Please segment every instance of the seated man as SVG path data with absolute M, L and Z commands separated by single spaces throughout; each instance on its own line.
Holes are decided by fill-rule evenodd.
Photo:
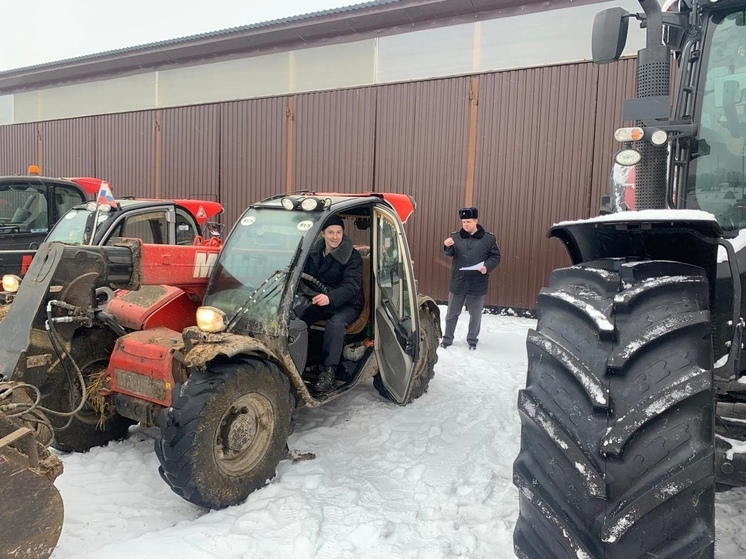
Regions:
M 316 294 L 311 300 L 312 304 L 303 311 L 300 317 L 309 326 L 320 320 L 327 320 L 323 338 L 322 351 L 323 358 L 319 378 L 314 389 L 321 393 L 328 392 L 333 389 L 336 372 L 340 359 L 347 329 L 358 317 L 364 305 L 364 295 L 362 291 L 362 276 L 363 264 L 361 256 L 354 248 L 351 239 L 344 234 L 344 222 L 339 216 L 333 216 L 326 223 L 322 231 L 322 238 L 316 240 L 311 249 L 304 271 L 328 287 L 328 292 Z

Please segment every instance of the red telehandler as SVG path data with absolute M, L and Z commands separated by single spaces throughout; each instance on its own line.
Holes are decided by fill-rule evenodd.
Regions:
M 743 340 L 746 249 L 746 0 L 679 0 L 663 11 L 656 0 L 638 0 L 644 13 L 631 14 L 620 8 L 607 9 L 596 16 L 593 33 L 593 58 L 598 64 L 616 60 L 623 51 L 629 19 L 640 20 L 647 34 L 646 46 L 638 53 L 637 98 L 624 101 L 623 118 L 637 123 L 614 134 L 622 145 L 614 160 L 623 167 L 634 166 L 634 211 L 621 211 L 632 205 L 623 172 L 614 172 L 613 188 L 597 218 L 554 225 L 548 233 L 564 244 L 574 265 L 552 272 L 549 285 L 538 294 L 538 325 L 527 336 L 528 368 L 526 387 L 518 393 L 518 407 L 522 423 L 520 452 L 514 464 L 514 481 L 519 489 L 519 515 L 514 534 L 515 553 L 522 559 L 575 558 L 597 559 L 676 558 L 713 558 L 715 551 L 715 492 L 746 486 L 746 377 Z M 669 101 L 671 61 L 679 65 L 675 100 Z
M 294 408 L 322 406 L 369 379 L 383 398 L 403 406 L 424 394 L 434 373 L 440 332 L 438 307 L 432 299 L 419 293 L 403 225 L 416 206 L 411 198 L 402 194 L 325 194 L 304 192 L 289 196 L 275 196 L 251 205 L 239 218 L 221 249 L 208 243 L 191 246 L 157 246 L 126 238 L 103 246 L 66 246 L 59 243 L 42 244 L 23 280 L 5 320 L 0 323 L 0 377 L 38 389 L 36 408 L 47 413 L 57 450 L 83 451 L 124 437 L 133 423 L 160 427 L 160 435 L 154 443 L 162 478 L 177 494 L 196 505 L 216 509 L 238 504 L 274 476 L 277 465 L 286 455 Z M 323 243 L 320 233 L 330 218 L 342 218 L 346 232 L 362 259 L 362 287 L 366 302 L 358 320 L 349 326 L 332 391 L 315 391 L 322 359 L 323 321 L 309 326 L 298 317 L 314 296 L 329 288 L 303 270 L 307 257 Z M 104 288 L 123 289 L 102 305 L 96 292 Z

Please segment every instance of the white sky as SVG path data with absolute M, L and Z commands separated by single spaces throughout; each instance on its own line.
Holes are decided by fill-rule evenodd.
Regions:
M 358 0 L 131 0 L 123 1 L 101 0 L 0 0 L 4 25 L 0 38 L 0 71 L 34 65 L 201 33 L 219 30 L 345 6 L 363 3 Z
M 294 430 L 287 443 L 292 451 L 315 453 L 314 459 L 294 464 L 286 460 L 279 464 L 275 480 L 250 496 L 245 503 L 219 511 L 205 511 L 176 496 L 160 478 L 152 441 L 158 430 L 133 427 L 127 440 L 81 454 L 62 454 L 65 471 L 55 482 L 65 504 L 65 518 L 61 537 L 52 559 L 298 559 L 513 559 L 512 535 L 518 512 L 518 493 L 512 482 L 512 464 L 519 449 L 520 419 L 516 409 L 517 391 L 526 384 L 526 331 L 537 326 L 534 319 L 484 315 L 478 350 L 469 352 L 465 340 L 469 314 L 461 313 L 453 347 L 438 350 L 439 358 L 428 392 L 404 408 L 382 400 L 369 381 L 320 408 L 297 410 Z M 717 557 L 724 559 L 746 556 L 746 487 L 716 494 Z

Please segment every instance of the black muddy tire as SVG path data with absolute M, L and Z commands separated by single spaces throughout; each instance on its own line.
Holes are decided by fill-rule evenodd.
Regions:
M 161 412 L 159 418 L 160 436 L 155 442 L 155 450 L 159 460 L 161 477 L 178 495 L 196 505 L 213 509 L 219 509 L 238 504 L 274 477 L 277 465 L 287 454 L 286 443 L 291 431 L 293 400 L 286 380 L 274 364 L 257 359 L 236 363 L 211 364 L 208 371 L 194 371 L 185 384 L 174 387 L 172 407 Z
M 520 452 L 514 464 L 514 482 L 520 491 L 518 518 L 514 534 L 515 553 L 520 559 L 562 559 L 711 558 L 714 554 L 714 398 L 709 316 L 709 287 L 703 269 L 675 262 L 601 260 L 555 271 L 539 297 L 537 330 L 530 330 L 527 339 L 528 363 L 527 386 L 519 392 L 518 405 L 522 423 Z
M 52 447 L 63 452 L 85 452 L 94 447 L 103 446 L 112 441 L 123 440 L 127 436 L 129 427 L 135 423 L 107 407 L 103 421 L 99 412 L 87 405 L 71 419 L 68 426 L 60 430 L 55 429 Z M 92 330 L 85 334 L 74 338 L 71 345 L 71 354 L 86 380 L 107 368 L 115 338 L 107 331 Z M 74 389 L 67 382 L 62 386 L 69 392 L 64 398 L 68 411 L 76 408 L 80 400 L 80 387 L 74 375 Z M 50 416 L 51 421 L 55 427 L 67 424 L 67 418 Z
M 415 367 L 412 391 L 407 402 L 409 403 L 426 393 L 430 382 L 434 376 L 434 367 L 438 360 L 437 350 L 439 337 L 437 319 L 426 307 L 420 307 L 419 312 L 420 334 L 420 357 Z M 374 386 L 381 396 L 392 401 L 391 396 L 383 384 L 380 374 L 375 374 L 373 381 Z

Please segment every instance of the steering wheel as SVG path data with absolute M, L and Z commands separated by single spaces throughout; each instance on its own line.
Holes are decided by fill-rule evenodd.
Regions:
M 311 305 L 311 301 L 318 293 L 328 293 L 329 289 L 326 285 L 315 277 L 307 273 L 303 272 L 296 292 L 296 296 L 292 311 L 296 317 L 300 317 L 305 309 Z

